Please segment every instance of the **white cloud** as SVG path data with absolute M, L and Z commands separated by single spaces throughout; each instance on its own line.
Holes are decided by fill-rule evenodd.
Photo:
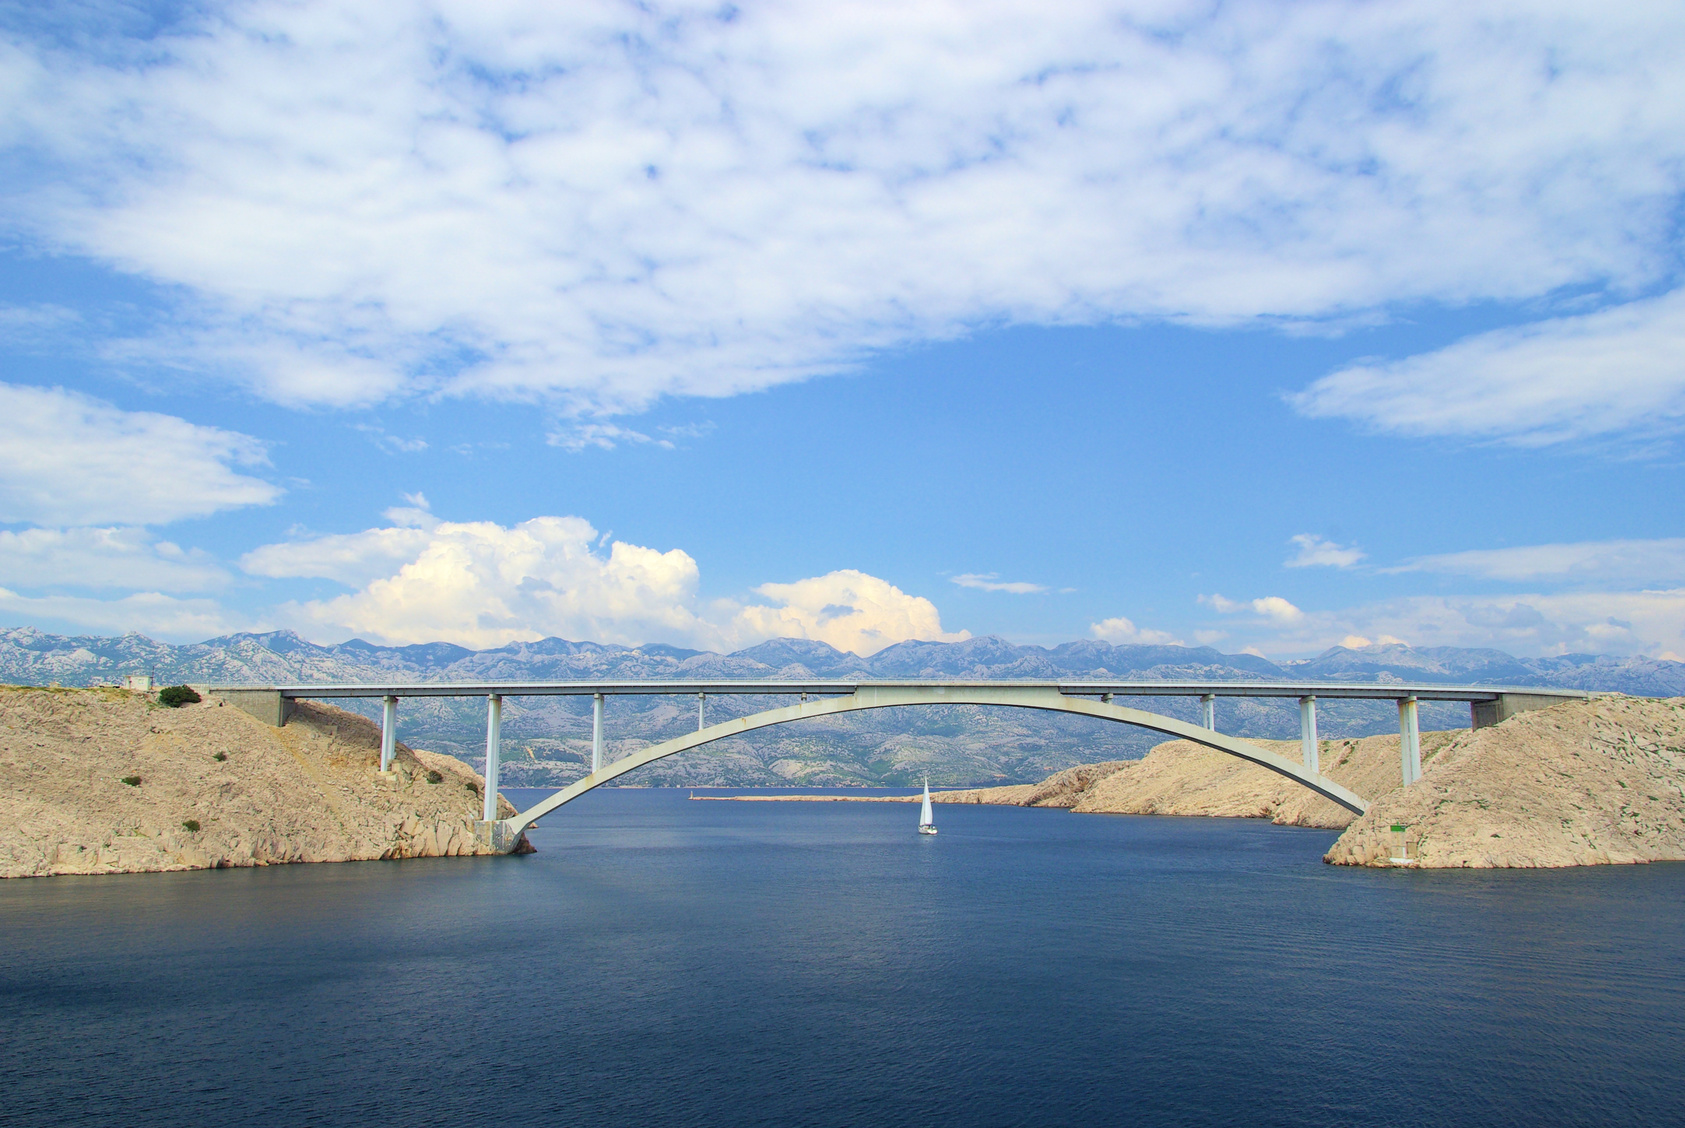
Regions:
M 546 436 L 548 444 L 576 453 L 592 448 L 610 450 L 621 444 L 653 444 L 666 449 L 673 449 L 676 444 L 666 439 L 656 439 L 644 433 L 612 423 L 582 423 L 574 422 L 561 427 Z
M 404 522 L 355 534 L 324 536 L 262 547 L 242 559 L 248 571 L 269 577 L 328 577 L 358 589 L 336 598 L 285 605 L 278 614 L 313 635 L 354 635 L 390 643 L 449 641 L 477 648 L 553 636 L 632 644 L 661 640 L 729 650 L 773 637 L 815 638 L 864 655 L 906 639 L 959 640 L 970 635 L 943 631 L 935 605 L 859 571 L 844 570 L 788 584 L 765 584 L 754 590 L 768 603 L 722 601 L 702 610 L 698 605 L 699 568 L 683 550 L 658 551 L 616 540 L 603 554 L 597 530 L 578 517 L 539 517 L 508 528 L 492 522 L 443 523 L 419 508 L 389 512 Z
M 157 539 L 144 529 L 130 527 L 96 528 L 0 530 L 0 583 L 33 588 L 70 586 L 103 589 L 143 589 L 158 592 L 202 591 L 226 586 L 228 573 L 207 554 Z
M 1218 593 L 1210 596 L 1200 596 L 1198 601 L 1208 604 L 1220 613 L 1231 614 L 1249 611 L 1275 624 L 1291 624 L 1299 622 L 1304 616 L 1304 612 L 1287 600 L 1278 596 L 1269 596 L 1246 601 L 1229 600 Z
M 1460 552 L 1419 557 L 1383 571 L 1444 573 L 1507 581 L 1554 579 L 1641 584 L 1685 582 L 1685 538 L 1562 543 Z
M 1286 567 L 1330 566 L 1340 568 L 1349 568 L 1364 559 L 1367 555 L 1355 546 L 1342 546 L 1312 534 L 1298 534 L 1289 539 L 1291 543 L 1297 546 L 1297 553 L 1285 562 Z
M 752 605 L 743 608 L 732 620 L 733 632 L 740 638 L 798 637 L 816 639 L 841 649 L 866 656 L 894 643 L 911 639 L 926 641 L 961 641 L 970 637 L 969 631 L 944 632 L 937 609 L 929 600 L 907 594 L 884 580 L 853 570 L 841 570 L 787 584 L 767 583 L 755 589 L 757 593 L 776 602 L 770 606 Z
M 251 437 L 157 413 L 123 411 L 108 403 L 66 390 L 0 384 L 0 521 L 47 525 L 138 524 L 161 523 L 276 500 L 283 491 L 270 483 L 236 472 L 230 467 L 260 465 L 266 461 L 263 445 Z
M 258 0 L 206 8 L 145 43 L 28 40 L 6 50 L 0 140 L 30 186 L 7 198 L 12 229 L 31 245 L 86 254 L 189 294 L 173 327 L 118 353 L 232 376 L 281 401 L 341 404 L 440 390 L 491 396 L 550 396 L 581 412 L 637 407 L 664 393 L 726 395 L 834 369 L 877 347 L 960 334 L 976 324 L 1093 322 L 1138 316 L 1204 323 L 1353 317 L 1405 301 L 1519 300 L 1592 284 L 1630 292 L 1668 275 L 1685 136 L 1685 26 L 1670 3 L 1588 5 L 1420 0 L 1364 4 L 1166 1 L 1146 5 L 852 2 L 719 5 L 394 0 L 380 5 Z M 1571 393 L 1515 423 L 1496 423 L 1473 390 L 1457 396 L 1462 410 L 1397 390 L 1383 374 L 1377 426 L 1571 429 Z M 1313 390 L 1309 409 L 1370 419 L 1348 376 Z M 1629 419 L 1641 400 L 1673 411 L 1672 392 L 1589 405 L 1595 420 Z
M 985 574 L 962 574 L 951 577 L 951 582 L 959 586 L 978 590 L 1016 594 L 1034 594 L 1047 592 L 1049 588 L 1043 585 L 1020 581 L 999 581 L 997 572 Z
M 1167 632 L 1140 628 L 1128 618 L 1120 616 L 1106 619 L 1090 625 L 1090 634 L 1097 639 L 1115 644 L 1182 645 L 1181 641 Z
M 68 624 L 112 635 L 133 631 L 172 641 L 197 641 L 257 626 L 230 615 L 219 603 L 210 599 L 182 599 L 155 592 L 139 593 L 115 600 L 65 595 L 30 597 L 0 587 L 0 612 L 17 618 Z
M 274 578 L 324 578 L 359 587 L 391 574 L 394 570 L 416 559 L 433 541 L 433 527 L 410 527 L 397 526 L 365 530 L 359 533 L 323 535 L 297 541 L 264 545 L 244 555 L 240 561 L 241 568 L 252 575 Z
M 1446 435 L 1506 440 L 1525 445 L 1539 445 L 1627 431 L 1652 432 L 1677 429 L 1685 418 L 1685 289 L 1593 313 L 1482 334 L 1429 353 L 1394 361 L 1376 361 L 1354 365 L 1318 380 L 1290 401 L 1309 416 L 1350 418 L 1377 430 L 1416 435 Z
M 1685 652 L 1685 587 L 1636 591 L 1590 591 L 1487 596 L 1410 596 L 1341 609 L 1301 612 L 1297 619 L 1272 621 L 1261 617 L 1244 634 L 1254 644 L 1276 655 L 1313 653 L 1337 644 L 1355 648 L 1374 643 L 1402 643 L 1420 648 L 1438 646 L 1489 647 L 1524 656 L 1575 653 L 1661 655 L 1666 652 Z

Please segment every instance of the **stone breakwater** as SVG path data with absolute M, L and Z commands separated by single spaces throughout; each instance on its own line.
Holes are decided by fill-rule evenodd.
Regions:
M 0 687 L 0 877 L 128 873 L 279 864 L 485 854 L 472 829 L 482 810 L 481 778 L 457 759 L 399 745 L 391 773 L 379 774 L 379 729 L 373 722 L 330 706 L 302 701 L 285 727 L 277 729 L 215 699 L 171 710 L 146 696 L 113 689 L 48 689 Z M 500 816 L 516 812 L 500 797 Z

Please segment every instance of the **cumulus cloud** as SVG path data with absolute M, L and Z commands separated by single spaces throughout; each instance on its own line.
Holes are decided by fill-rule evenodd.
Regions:
M 992 592 L 1000 592 L 1014 594 L 1031 594 L 1044 593 L 1050 590 L 1046 586 L 1022 581 L 1000 581 L 997 573 L 977 574 L 966 573 L 951 577 L 951 582 L 962 587 Z
M 926 641 L 961 641 L 970 637 L 969 631 L 944 632 L 937 609 L 928 599 L 909 595 L 884 580 L 853 570 L 841 570 L 787 584 L 768 583 L 754 590 L 774 602 L 770 605 L 751 605 L 738 612 L 730 626 L 739 638 L 797 637 L 821 640 L 839 649 L 866 656 L 894 643 L 911 639 Z
M 1365 559 L 1366 554 L 1355 546 L 1342 546 L 1312 534 L 1298 534 L 1289 539 L 1298 548 L 1294 556 L 1285 561 L 1285 567 L 1301 567 L 1324 566 L 1348 568 Z
M 1460 552 L 1419 557 L 1383 571 L 1443 573 L 1506 581 L 1558 580 L 1668 584 L 1685 581 L 1685 538 L 1562 543 Z
M 247 570 L 266 577 L 329 578 L 358 589 L 335 598 L 287 604 L 279 615 L 315 635 L 354 635 L 390 643 L 449 641 L 477 648 L 553 636 L 630 644 L 664 641 L 730 649 L 775 637 L 813 638 L 864 655 L 905 639 L 958 641 L 970 635 L 943 631 L 935 605 L 862 572 L 845 570 L 788 584 L 764 584 L 754 591 L 768 602 L 724 602 L 698 607 L 699 569 L 694 559 L 678 548 L 664 552 L 615 540 L 602 552 L 598 531 L 578 517 L 539 517 L 508 528 L 492 522 L 445 522 L 417 507 L 388 512 L 403 522 L 354 534 L 322 536 L 262 547 L 242 559 Z
M 1429 353 L 1398 360 L 1359 363 L 1324 377 L 1289 399 L 1306 416 L 1349 418 L 1376 430 L 1415 435 L 1446 435 L 1503 440 L 1525 445 L 1540 445 L 1627 431 L 1652 432 L 1677 429 L 1685 418 L 1685 289 L 1593 313 L 1481 334 Z
M 380 4 L 253 0 L 191 7 L 165 32 L 140 41 L 46 34 L 7 45 L 0 134 L 15 184 L 6 208 L 14 235 L 33 246 L 85 254 L 186 295 L 157 338 L 112 345 L 116 354 L 231 376 L 280 401 L 344 405 L 421 392 L 551 398 L 583 413 L 632 409 L 664 394 L 725 395 L 836 369 L 875 348 L 959 334 L 978 324 L 1096 322 L 1131 316 L 1211 324 L 1341 317 L 1408 301 L 1517 300 L 1589 283 L 1633 291 L 1666 275 L 1685 145 L 1685 29 L 1669 4 L 1579 6 L 1411 0 L 1385 4 L 1030 3 L 538 4 L 403 0 Z M 1311 391 L 1305 409 L 1404 429 L 1492 427 L 1474 392 L 1441 409 L 1399 373 L 1341 374 Z M 1674 398 L 1622 394 L 1592 419 L 1627 420 L 1642 400 L 1674 411 Z M 1567 391 L 1523 425 L 1573 430 Z M 1372 410 L 1355 390 L 1367 378 L 1380 394 Z M 1484 368 L 1477 387 L 1511 387 Z
M 158 539 L 142 528 L 97 528 L 0 530 L 0 583 L 30 587 L 78 587 L 100 589 L 150 590 L 156 592 L 202 591 L 224 587 L 230 577 L 210 555 Z
M 1292 624 L 1303 620 L 1304 612 L 1287 600 L 1278 596 L 1269 596 L 1246 601 L 1229 600 L 1218 593 L 1208 596 L 1200 596 L 1199 601 L 1212 607 L 1220 613 L 1232 614 L 1250 611 L 1268 621 L 1279 624 Z
M 67 390 L 0 384 L 0 520 L 53 526 L 162 523 L 245 506 L 270 504 L 283 493 L 278 486 L 232 469 L 236 466 L 258 466 L 267 462 L 263 445 L 248 436 L 157 413 L 124 411 L 108 403 Z
M 1097 639 L 1115 644 L 1182 645 L 1181 641 L 1168 632 L 1139 628 L 1132 620 L 1121 616 L 1106 619 L 1090 625 L 1090 634 Z

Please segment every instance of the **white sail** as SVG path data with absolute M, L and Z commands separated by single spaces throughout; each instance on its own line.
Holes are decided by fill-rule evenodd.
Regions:
M 923 800 L 920 819 L 920 827 L 934 826 L 932 805 L 927 778 L 924 785 Z

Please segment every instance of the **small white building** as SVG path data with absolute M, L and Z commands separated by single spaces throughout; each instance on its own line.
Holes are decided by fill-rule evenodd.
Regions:
M 153 678 L 149 675 L 125 675 L 122 680 L 121 687 L 134 692 L 150 692 L 153 688 Z

